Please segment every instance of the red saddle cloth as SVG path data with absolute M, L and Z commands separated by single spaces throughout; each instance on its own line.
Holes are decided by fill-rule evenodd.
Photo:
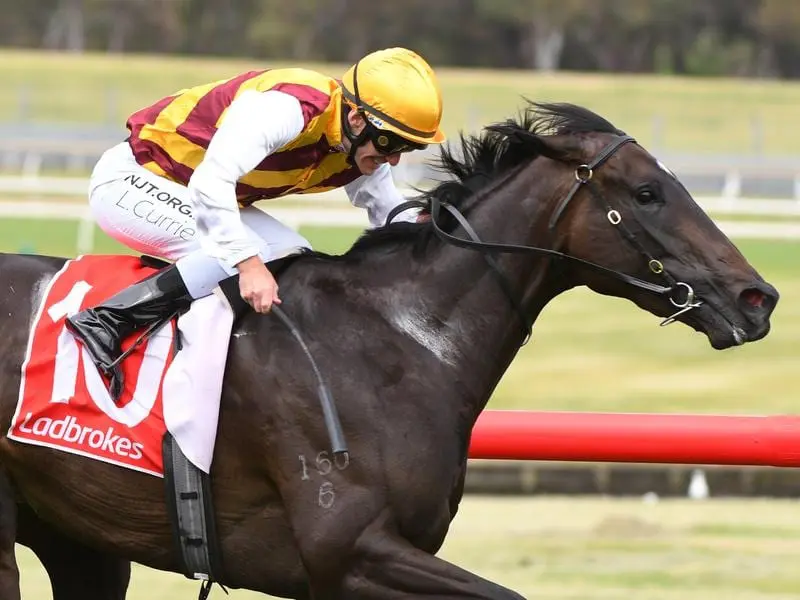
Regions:
M 65 318 L 85 308 L 99 304 L 118 291 L 152 273 L 155 269 L 143 265 L 137 256 L 84 256 L 68 261 L 49 283 L 34 318 L 22 368 L 22 377 L 17 408 L 7 437 L 17 441 L 54 448 L 163 477 L 162 439 L 166 431 L 163 406 L 163 382 L 173 359 L 176 324 L 162 328 L 133 351 L 122 363 L 126 386 L 118 402 L 113 401 L 101 376 L 87 352 L 65 327 Z M 123 344 L 123 348 L 130 346 L 141 332 L 137 332 Z

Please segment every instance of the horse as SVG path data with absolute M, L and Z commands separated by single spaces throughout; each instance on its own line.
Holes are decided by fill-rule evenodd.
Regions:
M 365 232 L 341 256 L 309 251 L 298 256 L 280 273 L 282 309 L 299 328 L 329 385 L 349 444 L 349 461 L 339 462 L 330 454 L 325 424 L 318 413 L 317 382 L 292 334 L 274 315 L 244 314 L 235 325 L 227 360 L 211 479 L 224 570 L 218 583 L 287 598 L 383 600 L 416 598 L 510 600 L 521 595 L 437 557 L 462 498 L 471 429 L 547 303 L 569 289 L 584 285 L 600 294 L 623 298 L 669 323 L 678 321 L 704 334 L 714 349 L 725 349 L 764 338 L 779 296 L 699 207 L 677 177 L 632 138 L 590 109 L 570 104 L 527 103 L 518 115 L 441 150 L 438 167 L 449 176 L 420 196 L 425 217 L 416 223 L 393 223 Z M 20 598 L 13 542 L 28 544 L 48 568 L 57 599 L 124 599 L 132 561 L 160 570 L 181 572 L 161 479 L 48 448 L 17 443 L 4 436 L 0 443 L 0 598 Z M 23 354 L 33 312 L 41 300 L 41 289 L 63 264 L 65 258 L 8 254 L 0 256 L 5 293 L 0 303 L 0 362 L 4 378 L 0 400 L 2 431 L 7 431 L 15 410 Z

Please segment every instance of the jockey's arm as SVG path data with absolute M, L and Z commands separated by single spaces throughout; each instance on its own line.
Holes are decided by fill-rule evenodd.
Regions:
M 361 176 L 344 187 L 350 201 L 354 206 L 366 209 L 371 226 L 376 227 L 384 225 L 388 214 L 398 205 L 406 201 L 397 188 L 392 177 L 391 166 L 387 163 L 383 163 L 373 174 Z M 406 221 L 416 221 L 418 209 L 408 209 L 394 217 L 393 222 Z
M 189 180 L 188 187 L 194 207 L 201 245 L 207 252 L 232 268 L 243 260 L 258 255 L 258 248 L 248 238 L 241 220 L 236 193 L 236 183 L 272 153 L 297 137 L 304 129 L 304 119 L 300 103 L 295 97 L 276 91 L 261 92 L 248 90 L 241 93 L 230 105 L 202 160 Z

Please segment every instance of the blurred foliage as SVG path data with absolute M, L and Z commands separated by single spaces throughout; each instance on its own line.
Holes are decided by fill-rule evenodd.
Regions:
M 436 65 L 503 67 L 525 69 L 636 72 L 800 78 L 800 2 L 785 0 L 616 0 L 407 0 L 395 3 L 354 0 L 174 0 L 3 0 L 3 18 L 0 22 L 0 46 L 123 52 L 167 53 L 350 63 L 369 51 L 394 44 L 415 48 Z

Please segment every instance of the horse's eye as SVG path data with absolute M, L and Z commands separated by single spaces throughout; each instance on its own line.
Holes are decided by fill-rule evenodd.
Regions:
M 652 203 L 656 200 L 656 195 L 652 189 L 648 188 L 643 188 L 638 190 L 636 194 L 636 198 L 637 202 L 644 205 Z

